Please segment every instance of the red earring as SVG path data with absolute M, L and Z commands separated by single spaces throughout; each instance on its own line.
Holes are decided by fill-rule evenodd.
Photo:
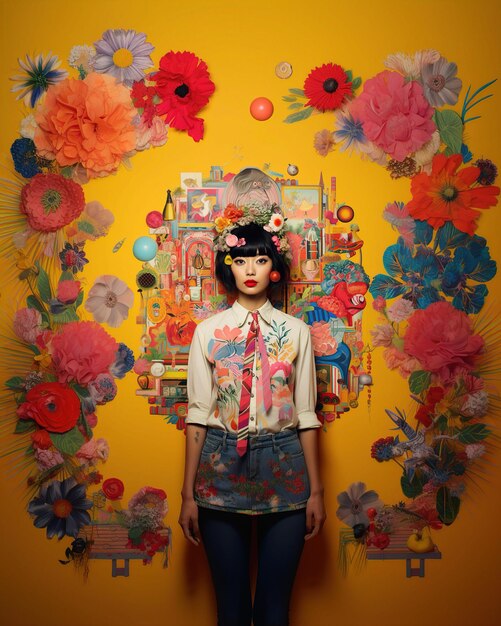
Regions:
M 276 283 L 280 281 L 281 277 L 281 276 L 280 272 L 274 270 L 270 273 L 269 277 L 272 282 Z

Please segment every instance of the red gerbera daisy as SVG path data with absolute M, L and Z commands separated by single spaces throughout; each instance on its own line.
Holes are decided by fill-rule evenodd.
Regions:
M 210 79 L 206 63 L 191 52 L 170 52 L 163 56 L 160 62 L 160 69 L 154 76 L 156 87 L 156 92 L 161 101 L 156 108 L 158 115 L 166 115 L 166 123 L 179 130 L 185 130 L 196 142 L 203 138 L 203 119 L 194 117 L 208 102 L 215 89 L 215 85 Z
M 334 110 L 338 108 L 352 93 L 352 82 L 348 80 L 347 75 L 341 66 L 332 63 L 328 63 L 314 69 L 310 73 L 306 79 L 304 85 L 304 91 L 309 100 L 305 106 L 311 106 L 321 111 Z
M 497 204 L 500 190 L 496 185 L 482 186 L 477 183 L 480 172 L 479 167 L 471 166 L 458 170 L 462 162 L 462 157 L 458 154 L 448 157 L 443 154 L 438 154 L 433 158 L 431 174 L 423 172 L 413 177 L 411 183 L 412 200 L 406 205 L 410 215 L 415 219 L 427 221 L 433 228 L 438 228 L 444 225 L 446 221 L 451 221 L 458 230 L 473 235 L 477 227 L 476 221 L 481 213 L 476 209 L 489 208 Z

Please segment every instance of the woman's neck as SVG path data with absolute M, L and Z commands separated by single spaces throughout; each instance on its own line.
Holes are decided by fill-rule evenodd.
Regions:
M 249 311 L 253 311 L 258 309 L 264 305 L 268 299 L 266 293 L 256 295 L 256 296 L 249 295 L 247 294 L 239 293 L 237 300 L 240 305 Z

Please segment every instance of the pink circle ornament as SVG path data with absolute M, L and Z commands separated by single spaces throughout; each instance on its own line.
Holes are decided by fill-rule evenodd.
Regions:
M 253 118 L 259 121 L 266 121 L 273 115 L 274 109 L 273 103 L 268 98 L 264 97 L 258 97 L 253 100 L 250 105 L 250 112 Z
M 163 220 L 162 213 L 158 211 L 152 211 L 147 214 L 146 219 L 146 223 L 148 227 L 153 228 L 160 228 L 163 224 Z

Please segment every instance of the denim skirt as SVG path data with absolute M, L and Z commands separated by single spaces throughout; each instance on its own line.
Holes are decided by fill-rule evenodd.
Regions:
M 241 458 L 238 454 L 236 448 L 237 439 L 235 434 L 223 430 L 208 428 L 195 481 L 195 500 L 200 507 L 215 509 L 252 515 L 257 515 L 305 508 L 310 491 L 303 451 L 296 430 L 288 430 L 270 434 L 262 434 L 249 437 L 247 451 Z

